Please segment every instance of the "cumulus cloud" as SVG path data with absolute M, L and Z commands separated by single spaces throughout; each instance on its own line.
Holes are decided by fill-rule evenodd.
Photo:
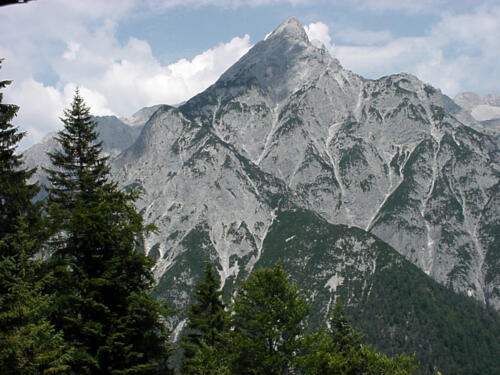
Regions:
M 54 124 L 60 123 L 59 118 L 64 107 L 64 101 L 60 91 L 52 87 L 44 85 L 31 78 L 27 79 L 10 86 L 5 91 L 5 102 L 9 102 L 14 103 L 20 107 L 15 123 L 19 124 L 21 129 L 28 132 L 27 136 L 24 140 L 23 145 L 29 145 L 36 141 L 41 139 L 47 133 L 55 129 Z
M 0 22 L 10 28 L 23 23 L 27 27 L 20 31 L 20 36 L 10 32 L 7 42 L 0 49 L 0 53 L 7 58 L 3 64 L 2 75 L 13 79 L 14 83 L 5 92 L 5 101 L 21 106 L 15 123 L 28 134 L 21 146 L 25 148 L 39 141 L 46 133 L 60 129 L 62 125 L 59 118 L 71 102 L 75 88 L 79 86 L 81 95 L 94 114 L 126 116 L 145 106 L 162 103 L 175 104 L 186 100 L 208 87 L 231 65 L 251 47 L 249 35 L 237 37 L 200 53 L 191 59 L 183 59 L 168 65 L 163 65 L 155 58 L 148 42 L 132 37 L 123 43 L 119 42 L 116 37 L 117 14 L 112 12 L 117 9 L 133 9 L 135 1 L 124 1 L 96 2 L 96 7 L 83 6 L 80 2 L 68 2 L 60 0 L 52 0 L 45 8 L 27 7 L 21 12 L 7 14 Z M 53 81 L 49 84 L 41 82 L 35 77 L 49 75 L 55 72 Z M 40 19 L 39 23 L 28 22 L 37 12 Z M 99 22 L 89 27 L 89 21 L 97 18 Z M 57 24 L 61 27 L 57 32 L 50 24 Z M 44 35 L 39 41 L 37 35 Z
M 419 13 L 429 13 L 434 12 L 439 8 L 444 8 L 451 3 L 452 4 L 463 0 L 141 0 L 147 2 L 152 9 L 162 9 L 183 6 L 189 7 L 196 6 L 214 6 L 226 8 L 237 8 L 243 6 L 250 6 L 255 7 L 280 4 L 288 4 L 294 6 L 319 5 L 325 4 L 328 5 L 338 5 L 343 6 L 348 5 L 358 10 L 380 13 L 398 11 L 412 14 Z
M 431 12 L 437 8 L 458 0 L 362 0 L 142 0 L 149 3 L 152 8 L 170 8 L 178 6 L 204 6 L 208 5 L 229 8 L 236 8 L 242 6 L 253 6 L 253 7 L 278 4 L 289 4 L 293 6 L 316 5 L 323 3 L 342 5 L 348 4 L 355 7 L 360 10 L 365 10 L 378 12 L 397 11 L 403 11 L 411 13 Z
M 117 50 L 116 59 L 95 56 L 92 50 L 84 46 L 78 49 L 74 48 L 64 52 L 59 63 L 65 80 L 54 86 L 44 85 L 31 78 L 19 80 L 5 92 L 6 100 L 21 106 L 16 123 L 29 132 L 23 146 L 28 146 L 40 140 L 45 133 L 59 129 L 62 125 L 58 118 L 69 104 L 75 89 L 78 84 L 82 96 L 95 115 L 128 115 L 143 107 L 161 103 L 176 104 L 186 100 L 210 86 L 230 66 L 250 48 L 250 37 L 246 35 L 242 37 L 236 37 L 227 43 L 223 43 L 199 54 L 190 60 L 182 59 L 172 64 L 163 66 L 152 56 L 150 47 L 146 42 L 131 38 L 125 46 Z M 64 63 L 73 64 L 64 69 Z
M 329 30 L 327 25 L 321 22 L 312 23 L 304 26 L 304 28 L 308 37 L 311 42 L 319 47 L 323 46 L 332 51 L 333 47 L 331 43 L 331 38 L 329 34 Z
M 77 53 L 80 47 L 81 46 L 77 43 L 73 41 L 70 41 L 68 44 L 68 48 L 63 54 L 63 58 L 67 59 L 68 60 L 75 60 L 76 56 Z

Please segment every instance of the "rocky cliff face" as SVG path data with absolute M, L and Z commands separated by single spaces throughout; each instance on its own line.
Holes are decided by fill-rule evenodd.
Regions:
M 147 240 L 145 249 L 159 259 L 155 271 L 158 279 L 178 268 L 179 257 L 189 249 L 194 236 L 207 257 L 219 263 L 222 279 L 235 278 L 249 271 L 262 255 L 262 247 L 280 200 L 286 200 L 315 212 L 331 223 L 358 227 L 381 238 L 434 279 L 500 309 L 498 282 L 499 184 L 499 147 L 491 137 L 463 124 L 452 114 L 460 109 L 439 91 L 408 74 L 398 74 L 369 81 L 344 69 L 326 50 L 312 46 L 298 21 L 292 18 L 255 46 L 208 89 L 178 108 L 161 107 L 149 121 L 134 145 L 114 161 L 114 174 L 123 186 L 136 186 L 145 191 L 141 206 L 147 219 L 156 222 L 161 231 Z

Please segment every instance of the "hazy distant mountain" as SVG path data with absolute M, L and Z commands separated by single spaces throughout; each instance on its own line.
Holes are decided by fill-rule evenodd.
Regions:
M 120 118 L 120 121 L 131 126 L 138 127 L 140 127 L 144 125 L 158 108 L 161 107 L 161 104 L 152 106 L 148 107 L 145 107 L 136 112 L 131 116 L 127 118 Z
M 457 95 L 454 99 L 455 103 L 459 105 L 463 110 L 463 112 L 482 126 L 484 131 L 488 132 L 496 139 L 497 143 L 500 138 L 500 95 L 496 94 L 488 94 L 481 97 L 473 92 L 465 92 Z

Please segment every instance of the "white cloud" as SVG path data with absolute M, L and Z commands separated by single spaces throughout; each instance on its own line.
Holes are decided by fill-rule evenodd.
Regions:
M 21 24 L 26 25 L 18 34 L 10 32 L 5 44 L 0 47 L 0 53 L 7 57 L 3 65 L 2 76 L 11 78 L 15 81 L 5 92 L 5 102 L 15 103 L 21 107 L 15 123 L 28 134 L 21 146 L 24 148 L 40 140 L 48 132 L 60 129 L 62 125 L 59 118 L 70 103 L 76 86 L 80 86 L 80 92 L 93 114 L 126 116 L 145 106 L 162 103 L 175 104 L 186 100 L 208 87 L 231 65 L 251 47 L 249 35 L 238 37 L 200 53 L 190 60 L 182 59 L 170 65 L 163 65 L 154 57 L 149 42 L 132 37 L 124 43 L 120 43 L 115 36 L 116 18 L 126 10 L 133 9 L 135 1 L 92 2 L 94 7 L 78 2 L 56 0 L 48 1 L 45 8 L 29 7 L 15 7 L 26 9 L 21 12 L 8 13 L 0 21 L 6 28 L 16 28 Z M 40 71 L 41 67 L 57 73 L 50 85 L 37 81 L 35 77 L 44 75 L 47 71 Z M 32 23 L 35 14 L 40 22 Z
M 403 11 L 411 13 L 433 12 L 439 7 L 444 6 L 449 3 L 458 0 L 353 0 L 353 2 L 357 4 L 358 8 L 366 10 L 378 12 L 397 11 Z
M 197 6 L 215 6 L 227 8 L 235 8 L 243 6 L 251 6 L 255 7 L 278 4 L 289 4 L 293 6 L 316 5 L 323 3 L 339 5 L 348 5 L 353 6 L 360 10 L 365 10 L 374 12 L 403 11 L 411 13 L 432 12 L 436 7 L 443 6 L 457 0 L 142 0 L 147 2 L 152 9 L 162 9 L 180 6 L 190 7 Z
M 16 103 L 21 108 L 16 123 L 24 130 L 28 130 L 28 135 L 23 143 L 23 148 L 36 143 L 48 132 L 58 130 L 62 125 L 58 118 L 71 101 L 76 85 L 80 86 L 80 92 L 93 114 L 104 115 L 116 114 L 120 116 L 128 115 L 143 107 L 161 103 L 176 104 L 190 98 L 213 84 L 220 75 L 250 48 L 250 39 L 248 35 L 241 38 L 237 36 L 227 43 L 223 43 L 196 56 L 191 60 L 183 59 L 164 67 L 155 60 L 147 43 L 133 38 L 124 46 L 115 51 L 119 60 L 109 59 L 93 55 L 93 51 L 83 46 L 79 49 L 79 58 L 76 64 L 74 59 L 62 58 L 59 63 L 66 80 L 55 86 L 48 86 L 36 81 L 32 77 L 15 82 L 5 93 L 6 102 Z M 85 67 L 93 59 L 98 60 L 87 71 Z M 63 64 L 71 64 L 67 69 L 63 69 Z
M 312 23 L 304 26 L 307 35 L 312 44 L 317 44 L 318 41 L 320 45 L 324 45 L 328 49 L 332 51 L 333 47 L 331 43 L 331 38 L 329 34 L 329 30 L 327 25 L 321 22 Z
M 5 102 L 14 103 L 20 107 L 18 114 L 14 122 L 20 125 L 21 129 L 28 132 L 21 145 L 23 147 L 30 145 L 39 140 L 47 133 L 55 129 L 55 125 L 60 123 L 59 116 L 61 116 L 65 104 L 61 93 L 53 87 L 46 86 L 30 78 L 18 83 L 18 82 L 8 87 L 5 91 Z
M 241 38 L 236 36 L 229 42 L 203 52 L 196 56 L 192 60 L 182 59 L 170 65 L 162 66 L 154 59 L 146 42 L 131 39 L 123 49 L 122 58 L 117 61 L 112 61 L 102 72 L 97 81 L 94 77 L 87 77 L 88 81 L 108 98 L 112 109 L 122 115 L 127 115 L 144 106 L 162 103 L 175 104 L 188 99 L 208 87 L 231 65 L 250 48 L 250 39 L 248 35 Z
M 62 57 L 67 60 L 75 60 L 76 56 L 77 53 L 80 48 L 80 45 L 77 43 L 73 41 L 70 41 L 68 44 L 68 49 L 63 53 Z

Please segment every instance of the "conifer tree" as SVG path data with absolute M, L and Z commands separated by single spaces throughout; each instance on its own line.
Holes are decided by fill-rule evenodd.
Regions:
M 295 358 L 299 350 L 306 327 L 304 321 L 309 312 L 310 307 L 299 293 L 297 286 L 291 283 L 281 265 L 277 264 L 273 269 L 259 269 L 252 272 L 249 277 L 238 290 L 234 305 L 232 344 L 235 352 L 232 361 L 232 372 L 242 375 L 249 374 L 272 374 L 281 375 L 293 373 L 293 369 Z
M 27 183 L 34 171 L 23 168 L 21 155 L 16 154 L 16 149 L 24 134 L 10 123 L 17 113 L 18 106 L 2 103 L 4 93 L 0 93 L 0 368 L 2 374 L 62 374 L 68 369 L 65 363 L 68 358 L 61 335 L 57 334 L 48 320 L 48 308 L 51 301 L 50 297 L 42 293 L 43 285 L 39 270 L 40 262 L 33 259 L 34 255 L 40 251 L 43 238 L 43 222 L 39 205 L 32 202 L 39 189 L 36 185 Z M 11 81 L 0 81 L 0 88 L 6 87 Z
M 320 328 L 315 332 L 307 336 L 303 343 L 302 350 L 296 361 L 302 375 L 334 375 L 355 374 L 378 375 L 411 375 L 415 369 L 414 358 L 403 355 L 395 358 L 390 358 L 361 343 L 362 335 L 355 331 L 348 321 L 341 303 L 337 302 L 330 316 L 328 325 Z
M 29 219 L 32 223 L 40 219 L 40 213 L 32 202 L 39 190 L 36 185 L 28 183 L 29 178 L 34 174 L 35 170 L 28 170 L 23 168 L 22 155 L 16 154 L 17 145 L 25 135 L 10 123 L 17 114 L 19 108 L 15 105 L 2 103 L 4 93 L 0 93 L 0 173 L 1 178 L 0 203 L 0 238 L 17 231 L 19 224 L 19 218 Z M 11 81 L 0 81 L 0 90 L 9 85 Z M 3 59 L 0 59 L 0 69 L 1 65 Z
M 90 111 L 77 90 L 70 109 L 66 110 L 62 119 L 65 128 L 58 133 L 59 149 L 50 155 L 54 169 L 48 170 L 50 183 L 48 213 L 53 227 L 58 233 L 51 242 L 54 250 L 51 260 L 54 284 L 57 294 L 53 317 L 56 327 L 62 329 L 65 339 L 70 342 L 74 351 L 71 369 L 73 374 L 155 374 L 164 364 L 169 353 L 168 332 L 165 326 L 168 313 L 164 306 L 154 301 L 149 293 L 153 285 L 152 262 L 144 255 L 135 251 L 138 241 L 148 229 L 133 205 L 137 195 L 120 191 L 115 183 L 109 180 L 109 168 L 106 157 L 101 156 L 102 149 Z
M 361 346 L 362 335 L 354 330 L 348 320 L 343 305 L 337 300 L 330 314 L 328 331 L 331 337 L 332 341 L 336 346 L 336 351 L 343 352 L 351 350 L 358 350 Z
M 203 281 L 198 281 L 195 289 L 194 300 L 188 313 L 187 334 L 182 340 L 183 355 L 182 360 L 182 374 L 218 374 L 219 369 L 225 366 L 224 355 L 222 352 L 226 343 L 226 337 L 228 329 L 228 313 L 222 300 L 222 292 L 220 289 L 220 280 L 210 263 L 207 263 L 205 268 Z

